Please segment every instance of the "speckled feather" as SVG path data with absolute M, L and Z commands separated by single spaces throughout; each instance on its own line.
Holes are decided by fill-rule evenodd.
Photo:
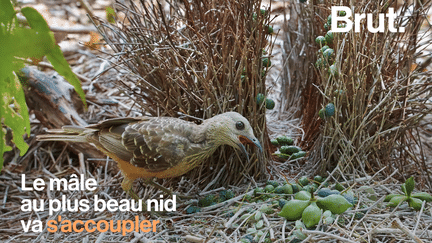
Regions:
M 237 112 L 228 112 L 213 117 L 204 121 L 201 125 L 175 118 L 167 117 L 155 117 L 121 118 L 106 120 L 85 128 L 73 126 L 64 126 L 62 130 L 50 130 L 53 134 L 41 135 L 37 136 L 38 140 L 55 141 L 87 142 L 95 144 L 98 148 L 118 162 L 125 176 L 129 181 L 139 177 L 146 178 L 156 177 L 163 178 L 179 176 L 187 172 L 210 156 L 220 145 L 229 145 L 241 151 L 242 147 L 239 138 L 242 136 L 248 138 L 261 149 L 259 142 L 255 137 L 248 121 Z M 241 129 L 235 128 L 238 121 L 245 126 Z

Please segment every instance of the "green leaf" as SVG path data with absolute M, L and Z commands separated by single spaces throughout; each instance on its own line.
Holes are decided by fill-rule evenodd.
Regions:
M 80 81 L 78 79 L 74 73 L 73 73 L 71 68 L 66 60 L 63 55 L 62 51 L 61 51 L 59 46 L 54 46 L 56 47 L 52 49 L 50 53 L 46 55 L 48 59 L 54 67 L 57 72 L 61 75 L 73 86 L 80 97 L 84 105 L 86 106 L 86 103 L 84 91 L 82 89 Z
M 0 105 L 0 115 L 4 118 L 3 123 L 12 129 L 13 139 L 14 143 L 20 150 L 20 154 L 21 156 L 25 154 L 29 146 L 24 141 L 23 137 L 26 132 L 29 134 L 30 132 L 30 125 L 28 112 L 24 97 L 24 92 L 19 81 L 17 76 L 13 74 L 4 79 L 3 80 L 3 86 L 4 90 L 1 95 L 2 95 Z
M 384 200 L 384 202 L 389 202 L 393 197 L 398 196 L 402 196 L 404 195 L 396 194 L 390 194 L 386 196 Z
M 417 198 L 408 198 L 407 201 L 409 205 L 410 206 L 412 207 L 417 211 L 421 210 L 422 204 L 422 200 L 421 200 Z
M 3 128 L 0 124 L 0 141 L 1 139 L 0 144 L 0 172 L 3 167 L 3 163 L 4 163 L 3 159 L 3 155 L 5 151 L 6 144 L 3 131 Z M 2 115 L 1 112 L 2 108 L 0 106 L 0 116 Z M 0 104 L 1 106 L 1 101 Z
M 52 32 L 42 32 L 32 29 L 18 28 L 14 30 L 13 34 L 8 37 L 5 41 L 4 45 L 7 45 L 9 48 L 9 53 L 7 54 L 17 57 L 30 58 L 34 58 L 38 59 L 43 57 L 48 53 L 56 46 L 54 36 Z
M 395 207 L 399 205 L 402 201 L 406 201 L 408 198 L 407 196 L 399 195 L 400 196 L 396 196 L 392 197 L 392 198 L 389 203 L 388 206 L 393 207 Z
M 406 195 L 409 197 L 414 189 L 415 185 L 414 179 L 412 176 L 408 179 L 407 179 L 405 183 Z
M 115 23 L 115 19 L 116 15 L 115 11 L 112 7 L 108 6 L 107 6 L 105 10 L 106 14 L 106 19 L 107 17 L 108 22 L 113 23 Z
M 49 26 L 48 25 L 45 20 L 42 16 L 38 11 L 31 7 L 24 7 L 26 8 L 22 8 L 21 12 L 26 18 L 28 22 L 30 27 L 35 30 L 37 30 L 43 32 L 50 32 Z
M 429 194 L 425 192 L 418 192 L 420 193 L 415 193 L 411 195 L 411 197 L 421 199 L 419 200 L 423 200 L 427 202 L 432 202 L 432 196 Z
M 0 0 L 0 23 L 2 23 L 5 25 L 6 25 L 11 22 L 11 21 L 15 15 L 15 11 L 10 0 Z

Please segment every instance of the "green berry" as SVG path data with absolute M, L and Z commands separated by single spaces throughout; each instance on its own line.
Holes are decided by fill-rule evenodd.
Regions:
M 292 145 L 294 144 L 294 140 L 290 137 L 284 136 L 280 136 L 276 138 L 276 139 L 280 145 L 284 146 L 287 145 Z
M 200 210 L 200 207 L 194 206 L 190 206 L 186 211 L 187 214 L 192 214 L 198 212 L 200 212 L 201 208 Z
M 291 155 L 290 159 L 293 160 L 297 159 L 302 158 L 306 155 L 306 152 L 304 151 L 300 151 Z
M 279 146 L 279 143 L 277 139 L 273 139 L 270 141 L 272 145 L 277 146 Z
M 326 50 L 323 52 L 323 55 L 326 59 L 327 60 L 331 59 L 334 53 L 334 50 L 330 48 Z
M 271 180 L 267 181 L 266 185 L 267 183 L 267 185 L 271 185 L 275 188 L 279 186 L 279 183 L 276 181 Z
M 257 105 L 261 105 L 264 101 L 265 99 L 265 95 L 261 93 L 259 93 L 256 98 Z
M 266 67 L 270 67 L 271 66 L 271 62 L 269 58 L 263 58 L 262 61 L 263 66 Z
M 332 31 L 328 31 L 325 36 L 325 39 L 326 43 L 330 44 L 333 43 L 334 36 Z
M 274 32 L 273 27 L 269 26 L 271 25 L 266 25 L 267 29 L 267 34 L 269 34 L 269 35 L 273 33 Z
M 329 26 L 326 22 L 324 25 L 324 29 L 327 31 L 330 30 L 330 24 Z
M 326 40 L 324 36 L 318 36 L 315 40 L 315 42 L 319 45 L 323 46 L 327 43 L 325 42 Z
M 344 11 L 340 11 L 338 12 L 339 16 L 346 16 L 346 12 Z
M 327 24 L 331 26 L 332 19 L 332 15 L 330 14 L 327 18 Z
M 330 103 L 326 106 L 325 111 L 325 116 L 329 117 L 334 115 L 335 113 L 335 107 L 333 103 Z
M 327 45 L 325 45 L 317 52 L 320 53 L 324 53 L 327 49 L 331 48 Z
M 269 99 L 267 98 L 265 102 L 266 109 L 272 110 L 275 106 L 275 102 L 271 99 Z
M 276 188 L 272 185 L 267 185 L 264 189 L 265 192 L 271 192 Z
M 305 176 L 301 177 L 299 180 L 299 184 L 303 186 L 305 186 L 309 184 L 309 181 L 307 177 Z

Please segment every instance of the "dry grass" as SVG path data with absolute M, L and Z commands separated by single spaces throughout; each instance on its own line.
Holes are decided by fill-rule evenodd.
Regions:
M 143 2 L 126 6 L 118 3 L 118 12 L 124 13 L 125 19 L 114 24 L 102 23 L 98 28 L 105 40 L 113 50 L 124 75 L 119 83 L 121 88 L 146 115 L 181 117 L 198 122 L 227 111 L 236 111 L 244 115 L 250 121 L 255 133 L 266 148 L 268 147 L 268 138 L 265 121 L 265 108 L 257 106 L 255 99 L 257 93 L 266 93 L 265 74 L 267 67 L 263 67 L 262 58 L 271 54 L 265 26 L 270 22 L 269 15 L 260 13 L 260 1 L 239 2 L 220 0 L 208 1 L 168 1 L 164 7 L 158 3 Z M 192 171 L 188 176 L 204 185 L 215 179 L 215 171 L 226 170 L 220 178 L 216 178 L 216 184 L 239 184 L 247 175 L 258 179 L 264 176 L 266 162 L 254 155 L 249 164 L 243 164 L 238 156 L 232 156 L 233 152 L 232 148 L 224 147 L 216 152 L 209 162 L 203 163 L 201 169 Z
M 431 32 L 429 23 L 420 31 L 427 12 L 430 8 L 431 1 L 411 2 L 361 1 L 351 6 L 348 0 L 336 5 L 350 6 L 357 13 L 387 13 L 389 7 L 393 7 L 399 16 L 396 20 L 396 26 L 405 26 L 405 32 L 397 33 L 385 32 L 375 34 L 367 31 L 365 22 L 360 33 L 351 32 L 335 34 L 335 39 L 330 47 L 334 49 L 335 55 L 331 63 L 323 68 L 317 68 L 305 85 L 306 89 L 302 92 L 303 122 L 306 134 L 304 145 L 311 148 L 310 158 L 315 170 L 321 173 L 338 167 L 342 173 L 353 173 L 362 176 L 372 173 L 386 166 L 385 173 L 390 174 L 398 169 L 397 178 L 403 180 L 414 174 L 423 186 L 426 182 L 431 189 L 431 181 L 427 166 L 423 158 L 423 150 L 418 131 L 419 123 L 431 110 L 431 106 L 427 102 L 432 96 L 430 73 L 423 72 L 424 65 L 417 65 L 425 54 L 423 50 L 429 43 Z M 323 26 L 330 12 L 330 6 L 335 4 L 326 1 L 324 4 L 301 6 L 298 10 L 305 27 L 310 29 L 300 32 L 306 35 L 303 40 L 310 44 L 311 39 L 326 33 Z M 318 118 L 318 110 L 325 107 L 328 103 L 333 103 L 336 108 L 335 115 L 324 119 Z M 331 75 L 327 69 L 333 62 L 337 68 L 338 75 Z M 318 58 L 323 58 L 321 54 L 313 54 L 314 62 Z M 304 65 L 310 68 L 312 61 L 307 59 Z M 313 43 L 313 50 L 318 51 L 318 45 Z M 375 26 L 379 23 L 375 18 Z M 296 62 L 303 62 L 302 58 Z

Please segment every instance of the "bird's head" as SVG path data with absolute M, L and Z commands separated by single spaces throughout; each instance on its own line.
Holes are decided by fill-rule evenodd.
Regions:
M 260 143 L 253 133 L 253 129 L 247 119 L 238 113 L 236 112 L 227 112 L 222 114 L 215 116 L 205 121 L 204 125 L 208 126 L 207 127 L 207 133 L 206 135 L 209 140 L 217 145 L 228 145 L 233 147 L 238 150 L 240 150 L 248 156 L 244 144 L 254 144 L 262 153 L 262 148 Z

